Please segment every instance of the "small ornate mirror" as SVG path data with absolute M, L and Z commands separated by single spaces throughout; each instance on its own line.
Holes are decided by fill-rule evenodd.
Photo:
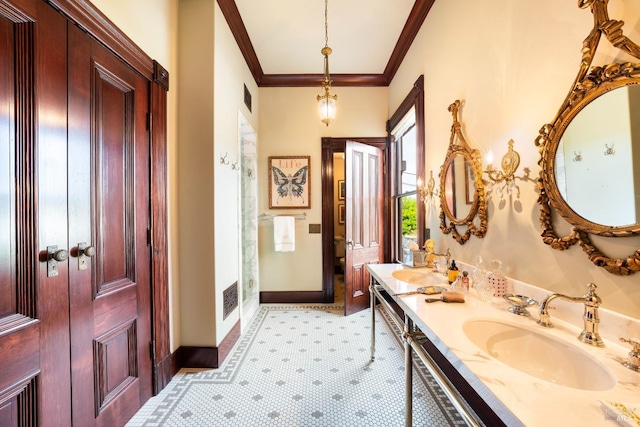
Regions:
M 590 234 L 612 237 L 620 237 L 640 234 L 640 171 L 636 174 L 634 170 L 639 168 L 640 159 L 640 85 L 640 63 L 613 63 L 602 66 L 591 66 L 602 34 L 616 47 L 640 60 L 640 47 L 622 34 L 623 21 L 609 20 L 607 6 L 609 0 L 578 0 L 579 8 L 590 7 L 594 18 L 594 27 L 583 43 L 582 59 L 576 80 L 552 123 L 543 126 L 536 141 L 541 155 L 540 163 L 541 167 L 539 182 L 542 233 L 543 241 L 555 249 L 564 250 L 578 243 L 595 264 L 614 274 L 627 275 L 640 271 L 640 249 L 624 259 L 608 258 L 591 243 Z M 555 231 L 552 218 L 552 208 L 575 227 L 568 236 L 560 237 Z
M 440 200 L 441 206 L 440 217 L 441 223 L 440 227 L 444 234 L 451 234 L 458 243 L 463 244 L 473 235 L 482 238 L 486 234 L 487 226 L 486 204 L 484 186 L 482 179 L 482 168 L 479 151 L 470 147 L 461 132 L 461 125 L 458 119 L 458 113 L 461 101 L 457 100 L 447 108 L 453 115 L 453 124 L 451 130 L 451 135 L 446 157 L 440 172 Z M 466 227 L 466 231 L 461 234 L 456 227 Z

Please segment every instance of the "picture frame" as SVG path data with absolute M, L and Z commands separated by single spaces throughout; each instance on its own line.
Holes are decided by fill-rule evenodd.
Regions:
M 338 207 L 338 223 L 340 224 L 344 224 L 345 222 L 345 215 L 346 211 L 345 208 L 345 204 L 339 204 Z
M 311 189 L 310 182 L 310 156 L 271 156 L 268 158 L 269 190 L 269 209 L 283 209 L 310 208 Z
M 345 185 L 345 181 L 343 180 L 339 180 L 338 183 L 338 199 L 340 200 L 344 200 L 345 198 L 346 190 Z

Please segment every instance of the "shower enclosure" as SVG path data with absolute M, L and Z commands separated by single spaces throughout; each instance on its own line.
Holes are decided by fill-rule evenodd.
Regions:
M 240 152 L 241 152 L 240 161 L 240 217 L 240 251 L 241 267 L 240 276 L 242 300 L 241 305 L 241 326 L 248 324 L 259 305 L 258 240 L 257 223 L 258 225 L 257 202 L 258 185 L 257 180 L 257 140 L 256 133 L 253 128 L 241 113 L 238 113 Z

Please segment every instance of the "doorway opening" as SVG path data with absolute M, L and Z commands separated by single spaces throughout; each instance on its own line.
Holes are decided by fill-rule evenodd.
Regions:
M 346 191 L 349 184 L 346 177 L 346 172 L 349 168 L 349 158 L 345 156 L 347 141 L 351 141 L 375 147 L 383 152 L 383 157 L 387 158 L 388 146 L 386 137 L 376 137 L 372 138 L 322 138 L 322 168 L 321 172 L 322 190 L 322 219 L 323 227 L 322 231 L 323 275 L 322 301 L 326 303 L 333 303 L 345 306 L 345 313 L 349 312 L 350 303 L 346 294 L 341 294 L 343 283 L 345 288 L 350 287 L 346 280 L 341 283 L 341 279 L 347 279 L 344 269 L 342 258 L 346 258 L 346 254 L 349 243 L 346 234 L 346 220 L 350 214 Z M 380 182 L 383 191 L 382 224 L 388 224 L 388 186 L 387 182 Z M 380 242 L 382 246 L 385 260 L 389 243 L 387 236 L 383 236 L 384 241 Z M 345 256 L 337 256 L 342 254 L 343 241 L 345 250 Z

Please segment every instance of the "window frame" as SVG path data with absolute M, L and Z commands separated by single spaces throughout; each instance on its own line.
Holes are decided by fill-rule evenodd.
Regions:
M 400 145 L 392 133 L 402 122 L 409 113 L 414 109 L 415 118 L 416 148 L 416 180 L 421 179 L 425 183 L 425 129 L 424 106 L 424 77 L 422 74 L 416 81 L 405 99 L 387 122 L 387 134 L 390 144 L 390 160 L 385 167 L 390 181 L 390 199 L 388 216 L 390 220 L 388 227 L 390 234 L 390 259 L 394 262 L 401 262 L 402 258 L 401 235 L 401 224 L 400 205 L 402 197 L 406 197 L 409 193 L 401 193 L 401 177 L 402 173 L 400 165 L 402 158 Z M 425 218 L 425 208 L 424 203 L 417 203 L 417 241 L 422 242 L 426 239 Z M 418 201 L 417 191 L 413 191 Z M 402 136 L 410 129 L 408 127 Z

